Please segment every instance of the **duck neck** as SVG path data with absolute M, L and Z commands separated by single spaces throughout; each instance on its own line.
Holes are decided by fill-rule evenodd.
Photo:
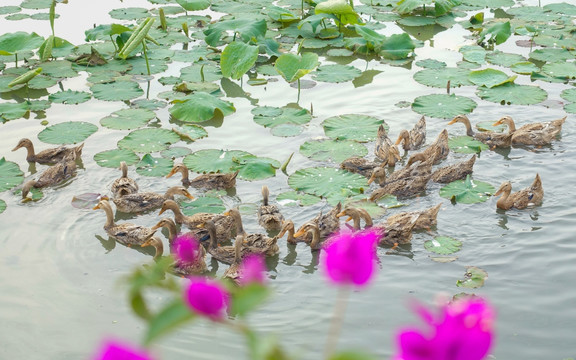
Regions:
M 470 121 L 467 119 L 465 119 L 462 121 L 466 128 L 466 132 L 467 136 L 473 137 L 474 136 L 474 132 L 471 125 Z
M 315 227 L 312 227 L 310 231 L 312 232 L 312 239 L 310 243 L 310 247 L 313 249 L 317 249 L 320 243 L 320 232 L 319 228 L 314 226 Z
M 175 193 L 177 192 L 179 188 L 177 187 L 172 187 L 168 189 L 164 195 L 164 198 L 167 199 L 174 200 Z
M 189 172 L 187 167 L 183 166 L 179 168 L 179 170 L 182 175 L 182 182 L 184 183 L 189 182 Z
M 107 219 L 105 224 L 104 227 L 105 228 L 109 228 L 115 226 L 113 212 L 111 206 L 107 203 L 103 203 L 106 204 L 100 207 L 105 211 Z
M 122 178 L 127 178 L 128 172 L 128 168 L 125 162 L 122 162 L 121 164 Z
M 26 148 L 27 152 L 27 159 L 30 158 L 34 158 L 35 156 L 35 152 L 34 145 L 30 142 L 23 146 Z
M 179 224 L 184 222 L 185 216 L 177 205 L 175 206 L 170 206 L 168 209 L 172 210 L 174 214 L 174 217 L 176 221 L 176 223 L 180 223 Z
M 242 247 L 244 240 L 244 236 L 238 236 L 235 241 L 234 246 L 235 253 L 235 257 L 234 259 L 236 263 L 240 263 L 241 259 L 241 255 Z
M 207 228 L 209 235 L 210 242 L 210 246 L 212 249 L 216 249 L 218 245 L 217 242 L 217 237 L 216 230 L 214 225 L 208 225 Z
M 507 209 L 510 207 L 508 203 L 509 202 L 508 199 L 511 193 L 511 191 L 509 190 L 503 190 L 501 196 L 497 201 L 497 207 L 503 209 Z
M 263 186 L 262 190 L 263 202 L 262 206 L 268 206 L 269 198 L 269 190 L 267 186 Z
M 513 133 L 516 129 L 514 121 L 511 119 L 507 119 L 505 123 L 508 125 L 509 129 L 509 133 Z
M 404 130 L 400 133 L 403 149 L 406 151 L 410 150 L 411 147 L 410 138 L 409 132 L 405 130 Z
M 170 221 L 163 226 L 167 229 L 168 233 L 169 245 L 170 243 L 171 247 L 177 234 L 177 229 L 175 223 L 174 223 Z
M 236 224 L 237 235 L 241 234 L 245 234 L 245 230 L 244 230 L 242 221 L 240 213 L 238 211 L 234 211 L 232 212 L 234 220 Z

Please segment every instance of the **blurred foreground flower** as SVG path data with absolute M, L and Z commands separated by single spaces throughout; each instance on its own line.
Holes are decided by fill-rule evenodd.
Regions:
M 229 295 L 225 288 L 219 283 L 217 281 L 201 277 L 190 278 L 190 283 L 184 294 L 185 303 L 197 313 L 200 315 L 207 317 L 214 321 L 223 320 L 226 315 L 226 309 L 228 308 L 229 300 Z
M 174 239 L 174 245 L 175 257 L 179 264 L 189 264 L 196 263 L 199 257 L 201 257 L 200 244 L 195 238 L 187 234 L 183 234 L 178 236 Z
M 264 285 L 264 273 L 266 269 L 263 257 L 257 254 L 253 254 L 248 256 L 244 258 L 240 266 L 239 273 L 239 285 L 244 286 L 253 283 Z
M 322 260 L 322 264 L 329 279 L 334 283 L 340 285 L 355 285 L 359 287 L 367 284 L 372 277 L 375 268 L 376 256 L 376 244 L 381 236 L 376 230 L 370 229 L 365 231 L 353 232 L 341 232 L 329 239 L 329 244 L 325 249 L 325 254 Z
M 104 342 L 100 349 L 98 353 L 93 359 L 96 360 L 152 360 L 152 357 L 144 350 L 135 348 L 129 345 L 120 342 L 116 340 L 109 340 Z
M 425 330 L 410 328 L 402 330 L 397 336 L 397 345 L 400 351 L 393 360 L 483 360 L 488 354 L 492 345 L 493 333 L 494 310 L 482 299 L 474 297 L 455 301 L 441 307 L 439 316 L 437 318 L 426 309 L 420 306 L 415 310 L 429 327 Z

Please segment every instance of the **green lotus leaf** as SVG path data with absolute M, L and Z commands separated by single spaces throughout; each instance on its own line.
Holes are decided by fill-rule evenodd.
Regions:
M 161 151 L 160 155 L 163 157 L 173 159 L 185 156 L 193 152 L 189 148 L 181 147 L 171 147 L 167 149 L 162 151 Z
M 473 111 L 477 106 L 476 102 L 469 98 L 460 96 L 443 94 L 433 94 L 431 95 L 426 95 L 418 97 L 415 99 L 412 105 L 412 109 L 416 112 L 433 117 L 440 118 L 452 118 L 457 115 L 462 114 L 467 114 Z
M 576 63 L 572 62 L 567 62 L 561 63 L 555 62 L 557 63 L 553 63 L 545 64 L 542 68 L 542 72 L 547 75 L 553 77 L 563 79 L 567 81 L 571 80 L 576 78 Z
M 404 203 L 403 203 L 398 200 L 397 197 L 391 194 L 387 194 L 382 197 L 376 201 L 377 205 L 381 207 L 388 208 L 395 208 L 405 206 L 408 204 Z
M 211 46 L 217 46 L 222 35 L 228 32 L 236 34 L 243 42 L 247 43 L 253 40 L 265 37 L 267 26 L 267 22 L 263 19 L 258 20 L 256 19 L 247 18 L 245 19 L 241 19 L 223 20 L 210 24 L 207 30 L 204 31 L 205 39 L 204 39 L 207 44 Z M 214 5 L 211 10 L 218 11 L 214 9 Z M 242 4 L 242 6 L 246 6 L 246 4 Z
M 418 82 L 424 85 L 440 88 L 446 88 L 449 81 L 450 83 L 450 87 L 456 87 L 472 85 L 472 84 L 468 78 L 470 71 L 465 69 L 455 68 L 437 68 L 433 69 L 427 69 L 416 72 L 413 77 Z
M 11 14 L 6 16 L 5 18 L 6 20 L 15 21 L 26 19 L 29 19 L 31 15 L 22 13 L 17 13 L 15 14 Z
M 234 157 L 233 160 L 235 165 L 232 171 L 239 170 L 238 178 L 251 181 L 265 179 L 274 176 L 276 171 L 281 165 L 278 161 L 270 158 L 258 157 L 250 154 Z
M 3 156 L 0 160 L 0 192 L 8 190 L 19 184 L 23 182 L 23 176 L 24 174 L 16 163 L 9 161 L 8 162 Z
M 29 106 L 25 102 L 21 103 L 16 103 L 6 102 L 4 103 L 0 103 L 0 122 L 3 122 L 20 118 L 24 116 L 29 112 Z
M 380 125 L 383 125 L 387 131 L 388 126 L 384 121 L 371 116 L 354 114 L 346 114 L 328 118 L 323 121 L 322 125 L 327 136 L 335 140 L 352 140 L 360 142 L 367 142 L 375 140 L 377 136 L 377 131 Z
M 176 4 L 177 2 L 183 8 L 187 11 L 194 11 L 207 9 L 210 5 L 210 0 L 176 0 Z
M 562 91 L 560 95 L 561 97 L 562 98 L 570 102 L 576 102 L 576 88 L 569 88 L 571 89 L 566 89 Z
M 171 144 L 180 141 L 180 137 L 174 132 L 170 130 L 159 128 L 146 128 L 133 131 L 118 142 L 118 146 L 119 148 L 131 150 L 137 153 L 151 153 L 167 149 Z
M 5 201 L 1 199 L 0 200 L 0 214 L 4 212 L 7 206 Z
M 180 121 L 189 122 L 201 122 L 206 121 L 214 117 L 217 113 L 226 116 L 235 112 L 236 110 L 232 103 L 222 100 L 210 94 L 203 92 L 198 92 L 185 97 L 184 101 L 178 102 L 171 108 L 169 110 L 172 116 Z
M 568 113 L 576 114 L 576 103 L 570 103 L 565 105 L 564 106 L 564 110 Z
M 328 200 L 343 200 L 351 196 L 363 193 L 364 189 L 368 189 L 367 179 L 363 176 L 339 169 L 323 167 L 314 167 L 299 170 L 289 176 L 288 181 L 289 186 L 295 190 L 322 197 Z
M 44 39 L 36 33 L 17 32 L 13 33 L 6 33 L 0 36 L 0 55 L 11 55 L 23 51 L 28 50 L 32 50 L 38 48 L 43 43 Z
M 488 150 L 489 146 L 483 143 L 468 136 L 458 136 L 449 139 L 448 144 L 450 149 L 455 152 L 462 153 L 479 153 L 484 150 Z
M 494 120 L 491 121 L 485 121 L 476 123 L 476 128 L 480 131 L 485 131 L 501 133 L 507 130 L 507 126 L 505 124 L 493 126 Z
M 138 83 L 131 81 L 117 81 L 112 83 L 93 84 L 90 88 L 95 98 L 106 101 L 125 101 L 134 99 L 144 94 Z
M 280 75 L 273 64 L 265 64 L 265 65 L 261 65 L 256 67 L 256 70 L 258 74 L 266 76 L 275 76 Z
M 190 82 L 187 81 L 176 84 L 173 88 L 175 91 L 182 92 L 188 94 L 192 92 L 202 92 L 217 96 L 220 91 L 220 86 L 213 82 Z
M 136 166 L 136 172 L 142 176 L 159 177 L 163 177 L 169 174 L 174 165 L 172 159 L 162 158 L 157 158 L 153 157 L 149 154 L 146 154 Z
M 223 76 L 238 80 L 249 70 L 250 70 L 255 63 L 258 57 L 258 47 L 249 45 L 238 41 L 234 41 L 225 47 L 221 55 L 221 69 Z
M 366 26 L 356 25 L 355 24 L 355 29 L 358 34 L 371 45 L 371 49 L 373 49 L 377 46 L 380 46 L 386 38 L 387 37 Z
M 531 73 L 540 71 L 540 68 L 533 63 L 528 61 L 524 61 L 526 62 L 521 62 L 513 64 L 510 68 L 512 71 L 519 74 L 528 75 L 533 74 Z
M 471 82 L 478 86 L 483 86 L 489 88 L 501 85 L 507 83 L 512 83 L 516 78 L 516 76 L 509 77 L 507 74 L 501 71 L 489 68 L 481 70 L 475 71 L 470 71 L 468 78 Z
M 317 4 L 315 8 L 315 14 L 331 14 L 335 15 L 339 23 L 347 25 L 348 24 L 361 24 L 362 20 L 358 14 L 354 10 L 347 2 L 339 0 L 328 0 Z
M 396 34 L 389 36 L 383 41 L 381 45 L 379 54 L 386 59 L 397 60 L 408 59 L 416 47 L 416 44 L 410 37 L 406 32 L 401 34 Z
M 141 159 L 133 151 L 125 149 L 114 149 L 100 152 L 94 155 L 94 159 L 99 166 L 109 168 L 119 168 L 121 162 L 124 161 L 127 165 L 131 165 L 136 163 Z
M 415 65 L 425 68 L 430 69 L 441 69 L 446 67 L 447 65 L 445 62 L 433 59 L 426 59 L 422 60 L 416 61 Z
M 112 35 L 119 35 L 123 33 L 132 31 L 132 29 L 126 26 L 118 24 L 105 24 L 103 25 L 99 25 L 93 28 L 89 29 L 84 32 L 86 41 L 96 41 L 100 40 L 104 41 L 109 39 Z
M 100 120 L 101 125 L 112 129 L 121 130 L 129 130 L 145 126 L 148 122 L 156 117 L 155 113 L 152 111 L 144 109 L 122 109 L 114 112 L 110 115 Z
M 57 82 L 56 80 L 50 77 L 42 75 L 37 75 L 39 76 L 36 76 L 27 83 L 27 86 L 31 89 L 46 89 L 50 87 L 54 86 L 58 83 Z
M 87 101 L 91 99 L 91 94 L 87 92 L 80 91 L 66 90 L 67 91 L 62 91 L 54 93 L 49 95 L 49 100 L 54 103 L 68 104 L 72 104 L 76 105 Z
M 23 10 L 18 6 L 4 6 L 0 7 L 0 15 L 3 15 L 17 13 L 21 12 Z
M 28 105 L 30 111 L 37 112 L 46 110 L 51 107 L 51 102 L 47 100 L 31 100 L 29 104 Z
M 365 157 L 369 152 L 365 146 L 354 141 L 345 140 L 341 141 L 332 140 L 326 139 L 328 140 L 312 140 L 306 142 L 300 146 L 300 152 L 305 156 L 313 160 L 320 161 L 328 161 L 330 160 L 339 163 L 353 156 Z
M 436 236 L 433 240 L 429 240 L 424 243 L 424 246 L 426 250 L 439 254 L 444 255 L 452 254 L 459 251 L 462 247 L 462 242 L 450 237 L 444 236 Z
M 506 10 L 507 14 L 512 15 L 516 18 L 526 21 L 543 22 L 551 22 L 561 17 L 557 14 L 552 13 L 546 10 L 539 6 L 522 6 L 520 7 L 514 7 Z
M 316 196 L 300 192 L 294 191 L 287 191 L 289 192 L 284 192 L 277 195 L 276 200 L 277 203 L 283 206 L 294 206 L 292 205 L 306 206 L 313 205 L 321 201 L 321 198 Z
M 290 124 L 281 124 L 272 128 L 271 128 L 270 132 L 273 136 L 286 137 L 292 137 L 300 135 L 303 131 L 305 129 L 301 126 Z
M 300 19 L 300 17 L 296 15 L 289 10 L 277 6 L 271 5 L 266 7 L 265 12 L 272 20 L 284 23 L 289 22 L 295 21 Z
M 150 16 L 148 9 L 136 7 L 131 7 L 129 8 L 124 8 L 114 9 L 109 12 L 110 17 L 114 19 L 123 20 L 135 20 L 142 19 L 146 18 Z
M 352 66 L 346 65 L 335 64 L 333 65 L 325 65 L 319 66 L 313 74 L 314 80 L 332 83 L 338 83 L 350 81 L 362 75 L 362 71 Z
M 32 187 L 29 192 L 27 196 L 27 198 L 31 199 L 33 201 L 37 201 L 43 198 L 44 194 L 41 190 L 36 188 Z M 14 189 L 13 194 L 14 195 L 18 197 L 21 197 L 22 192 L 22 188 L 20 187 Z
M 147 64 L 145 58 L 141 57 L 132 57 L 127 60 L 127 62 L 131 67 L 127 74 L 136 75 L 148 75 L 148 65 L 150 69 L 150 74 L 158 74 L 163 72 L 168 69 L 167 61 L 164 59 L 149 59 Z
M 551 48 L 556 47 L 563 48 L 572 49 L 576 48 L 576 39 L 572 37 L 565 37 L 563 33 L 560 37 L 555 36 L 556 34 L 550 36 L 541 34 L 534 36 L 533 40 L 535 44 L 544 47 L 549 47 Z
M 254 114 L 254 121 L 258 124 L 265 127 L 274 128 L 280 125 L 284 125 L 288 124 L 295 125 L 300 125 L 307 124 L 312 118 L 312 116 L 308 110 L 300 108 L 288 107 L 277 108 L 275 107 L 264 106 L 252 109 L 252 113 Z
M 187 156 L 183 159 L 183 163 L 192 171 L 200 173 L 205 173 L 216 172 L 227 173 L 235 171 L 234 168 L 238 166 L 234 161 L 235 158 L 240 158 L 244 156 L 254 156 L 248 152 L 237 150 L 231 150 L 227 151 L 214 149 L 206 149 L 197 151 Z
M 156 99 L 138 99 L 140 100 L 133 101 L 131 105 L 133 108 L 137 108 L 151 110 L 158 110 L 158 109 L 166 107 L 166 102 Z
M 515 5 L 515 2 L 512 0 L 462 0 L 461 2 L 463 5 L 472 6 L 480 8 L 485 8 L 496 9 L 506 7 L 511 7 Z
M 263 7 L 262 2 L 258 3 L 258 2 L 251 3 L 243 2 L 216 2 L 215 0 L 210 9 L 213 11 L 220 12 L 228 14 L 248 14 L 253 17 L 258 14 L 259 14 Z M 263 4 L 267 5 L 271 3 L 267 1 Z M 246 15 L 243 16 L 246 17 Z
M 561 48 L 546 48 L 544 49 L 539 49 L 532 51 L 529 55 L 530 58 L 536 60 L 544 62 L 560 62 L 564 61 L 573 60 L 574 56 L 569 50 Z
M 469 204 L 487 201 L 490 196 L 494 193 L 494 187 L 486 182 L 476 181 L 472 180 L 468 174 L 465 180 L 457 180 L 452 182 L 440 189 L 440 196 L 451 200 L 452 201 L 459 203 Z
M 499 51 L 495 51 L 487 54 L 485 59 L 490 63 L 495 65 L 499 65 L 505 67 L 509 67 L 516 63 L 526 61 L 526 58 L 519 54 L 507 53 Z
M 570 4 L 569 4 L 565 2 L 561 3 L 554 3 L 545 5 L 543 8 L 546 11 L 550 11 L 558 14 L 576 16 L 576 5 Z
M 71 121 L 53 125 L 46 128 L 38 134 L 38 138 L 45 143 L 56 144 L 75 144 L 83 141 L 99 129 L 97 126 L 93 124 L 85 122 L 77 122 Z
M 354 55 L 355 54 L 351 51 L 347 49 L 329 49 L 326 53 L 327 56 L 332 57 L 349 57 Z
M 220 214 L 226 211 L 226 207 L 221 199 L 216 197 L 208 196 L 205 196 L 196 198 L 192 201 L 188 201 L 180 203 L 181 209 L 184 214 L 188 216 L 193 215 L 197 213 L 209 213 Z
M 478 288 L 483 286 L 486 278 L 488 278 L 488 275 L 486 271 L 480 268 L 474 266 L 470 266 L 466 268 L 466 272 L 463 279 L 457 281 L 456 285 L 459 287 L 474 288 Z
M 26 86 L 25 84 L 21 84 L 10 86 L 8 86 L 13 80 L 17 78 L 17 74 L 6 74 L 4 75 L 0 75 L 0 93 L 9 92 L 17 90 Z
M 52 0 L 25 0 L 19 5 L 23 8 L 30 9 L 49 9 L 52 3 Z
M 506 83 L 506 84 L 490 88 L 480 87 L 477 92 L 477 94 L 481 99 L 497 103 L 504 104 L 526 105 L 537 104 L 547 99 L 547 92 L 540 88 L 541 87 L 526 85 L 519 85 L 511 83 Z
M 208 134 L 204 127 L 199 125 L 191 124 L 186 124 L 181 126 L 174 126 L 172 130 L 180 136 L 183 140 L 188 141 L 194 141 L 202 138 L 208 136 Z
M 458 50 L 463 54 L 463 59 L 471 63 L 484 64 L 487 53 L 485 49 L 480 46 L 474 45 L 466 45 L 468 46 L 463 46 Z
M 497 23 L 489 28 L 485 28 L 480 34 L 480 42 L 486 41 L 488 43 L 494 43 L 497 45 L 504 43 L 512 34 L 510 22 L 508 21 L 503 23 Z
M 78 72 L 72 69 L 72 62 L 65 60 L 52 60 L 54 61 L 43 62 L 39 65 L 42 69 L 42 74 L 47 75 L 54 78 L 70 78 L 78 76 Z
M 434 25 L 436 23 L 436 19 L 432 17 L 422 16 L 409 16 L 402 18 L 397 21 L 398 24 L 410 27 L 418 27 L 430 25 Z
M 301 55 L 297 55 L 290 53 L 286 53 L 277 58 L 275 64 L 275 68 L 282 77 L 288 82 L 293 82 L 312 71 L 318 66 L 318 54 L 307 52 Z

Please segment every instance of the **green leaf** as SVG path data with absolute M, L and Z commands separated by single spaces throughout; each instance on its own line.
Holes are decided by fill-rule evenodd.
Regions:
M 570 61 L 574 59 L 574 55 L 568 50 L 563 48 L 546 48 L 544 49 L 539 49 L 532 51 L 529 55 L 530 58 L 536 60 L 544 62 L 555 62 Z
M 0 214 L 4 212 L 7 206 L 5 201 L 1 199 L 0 200 Z
M 286 137 L 292 137 L 300 135 L 303 131 L 304 130 L 302 126 L 299 126 L 291 124 L 282 124 L 271 128 L 271 133 L 273 136 Z
M 271 5 L 266 7 L 265 13 L 272 19 L 275 21 L 281 22 L 283 23 L 295 21 L 300 19 L 300 17 L 296 15 L 289 10 L 277 6 Z
M 176 0 L 177 3 L 181 6 L 187 11 L 192 11 L 203 10 L 207 9 L 210 5 L 210 0 Z
M 17 13 L 21 12 L 23 10 L 18 6 L 1 6 L 0 9 L 0 15 L 3 15 Z
M 122 109 L 114 112 L 110 115 L 100 120 L 101 125 L 112 129 L 121 130 L 129 130 L 145 126 L 148 122 L 156 117 L 155 113 L 152 111 L 144 109 Z
M 377 200 L 377 205 L 386 208 L 395 208 L 408 205 L 405 203 L 403 203 L 398 200 L 397 197 L 391 194 L 387 194 Z
M 490 63 L 495 65 L 499 65 L 505 67 L 509 67 L 516 63 L 526 61 L 526 59 L 522 55 L 502 52 L 500 51 L 496 51 L 486 54 L 486 60 Z
M 175 126 L 171 129 L 178 134 L 183 140 L 188 141 L 194 141 L 208 136 L 208 134 L 204 127 L 199 125 L 191 124 L 187 124 L 180 126 Z M 189 153 L 185 154 L 186 155 Z
M 161 151 L 160 155 L 163 157 L 167 158 L 171 158 L 173 159 L 185 156 L 191 153 L 192 152 L 189 148 L 181 147 L 169 147 L 171 148 Z
M 466 268 L 466 272 L 463 280 L 458 280 L 456 284 L 459 287 L 473 288 L 478 288 L 483 286 L 486 278 L 488 278 L 488 275 L 486 271 L 480 268 L 474 266 L 470 266 Z
M 243 155 L 239 157 L 233 158 L 233 162 L 236 164 L 232 170 L 239 170 L 238 178 L 250 181 L 265 179 L 274 176 L 276 171 L 281 165 L 278 161 L 270 158 L 258 157 L 250 154 L 248 155 Z
M 90 88 L 95 98 L 106 101 L 125 101 L 134 99 L 144 94 L 143 90 L 140 87 L 137 82 L 131 81 L 117 81 L 112 83 L 94 84 Z
M 252 108 L 252 114 L 254 114 L 254 121 L 258 124 L 265 127 L 274 128 L 280 125 L 290 124 L 297 125 L 303 125 L 309 123 L 312 118 L 312 116 L 308 110 L 300 108 L 290 107 L 284 107 L 280 108 L 267 106 Z
M 233 172 L 237 164 L 233 160 L 251 154 L 245 151 L 233 150 L 226 151 L 213 149 L 203 149 L 195 152 L 185 157 L 183 163 L 192 171 L 200 173 L 218 172 L 225 173 Z
M 83 141 L 99 129 L 97 126 L 86 122 L 75 122 L 71 121 L 53 125 L 46 128 L 38 134 L 38 138 L 45 143 L 56 144 L 75 144 Z
M 185 101 L 176 103 L 169 111 L 173 117 L 179 120 L 187 122 L 201 122 L 209 120 L 218 113 L 224 116 L 230 115 L 236 111 L 235 107 L 230 102 L 224 101 L 210 94 L 202 92 L 197 92 L 193 94 L 185 97 Z
M 504 43 L 511 35 L 511 26 L 509 21 L 503 23 L 498 23 L 482 31 L 480 34 L 479 42 L 485 41 L 488 43 L 494 43 L 497 45 Z
M 302 206 L 306 206 L 313 205 L 321 201 L 321 198 L 313 195 L 308 194 L 295 191 L 287 191 L 289 192 L 284 192 L 277 195 L 276 200 L 280 205 L 285 206 L 297 205 Z
M 42 37 L 35 33 L 17 32 L 13 33 L 6 33 L 0 36 L 0 55 L 12 55 L 12 54 L 27 50 L 33 50 L 41 46 L 44 40 Z
M 49 9 L 52 3 L 52 0 L 25 0 L 19 5 L 23 8 L 30 9 Z
M 23 117 L 29 110 L 29 106 L 25 103 L 16 103 L 6 102 L 4 103 L 0 103 L 0 122 L 8 121 L 17 119 Z
M 380 51 L 380 55 L 387 59 L 398 60 L 407 58 L 411 55 L 417 45 L 415 43 L 406 32 L 401 34 L 395 34 L 388 37 L 384 40 L 381 46 Z
M 521 62 L 513 64 L 510 68 L 512 71 L 519 74 L 528 75 L 532 74 L 533 72 L 537 72 L 541 69 L 533 63 L 528 61 L 524 61 L 526 62 Z
M 343 351 L 332 355 L 327 359 L 330 360 L 374 360 L 377 358 L 373 356 L 362 352 L 352 351 Z
M 267 28 L 267 24 L 265 20 L 241 19 L 235 19 L 231 20 L 223 20 L 210 24 L 207 30 L 204 31 L 205 39 L 206 43 L 211 46 L 218 46 L 218 43 L 223 33 L 225 34 L 229 31 L 240 36 L 241 40 L 246 43 L 256 40 L 265 36 Z
M 241 317 L 245 317 L 250 312 L 259 306 L 270 294 L 270 290 L 261 284 L 253 283 L 245 286 L 239 287 L 235 290 L 231 305 L 231 312 Z
M 163 308 L 149 320 L 147 329 L 143 343 L 148 345 L 165 335 L 171 332 L 194 319 L 196 317 L 191 310 L 183 303 L 182 299 L 177 298 Z
M 136 164 L 140 159 L 133 151 L 125 149 L 114 149 L 100 152 L 94 155 L 94 159 L 98 165 L 102 167 L 113 168 L 119 168 L 121 162 L 124 161 L 128 165 Z
M 351 24 L 361 24 L 362 22 L 360 17 L 348 3 L 348 2 L 340 0 L 328 0 L 317 4 L 315 8 L 315 14 L 331 14 L 335 15 L 339 22 L 344 25 Z
M 338 83 L 350 81 L 362 75 L 361 71 L 353 66 L 347 65 L 334 64 L 332 65 L 325 65 L 319 66 L 313 74 L 314 80 L 332 83 Z
M 209 213 L 220 214 L 226 211 L 226 207 L 221 199 L 211 196 L 204 196 L 202 197 L 198 197 L 192 201 L 188 201 L 180 203 L 182 212 L 187 216 L 191 216 L 197 213 Z
M 323 167 L 315 167 L 311 168 L 300 169 L 288 177 L 288 185 L 295 190 L 303 192 L 332 200 L 338 200 L 362 193 L 368 188 L 367 179 L 363 176 L 339 169 Z
M 429 251 L 439 254 L 445 255 L 452 254 L 459 251 L 462 246 L 462 242 L 450 237 L 442 236 L 436 236 L 433 240 L 429 240 L 424 243 L 424 247 Z
M 457 115 L 470 113 L 475 109 L 477 105 L 475 101 L 469 98 L 460 96 L 443 94 L 434 94 L 430 95 L 426 95 L 418 97 L 415 99 L 412 105 L 412 109 L 416 112 L 433 117 L 440 118 L 452 118 Z
M 162 158 L 153 158 L 150 154 L 146 154 L 136 166 L 136 172 L 142 176 L 159 177 L 163 177 L 169 174 L 174 165 L 172 159 Z
M 380 125 L 384 125 L 385 130 L 388 130 L 388 126 L 384 121 L 371 116 L 355 114 L 347 114 L 330 117 L 321 122 L 325 132 L 325 134 L 329 137 L 335 140 L 352 140 L 360 142 L 367 142 L 376 140 L 377 135 L 377 131 Z
M 335 162 L 339 163 L 350 157 L 354 156 L 365 157 L 368 153 L 368 149 L 363 145 L 353 141 L 346 140 L 342 141 L 330 140 L 313 140 L 303 143 L 300 147 L 300 152 L 305 156 L 313 160 L 320 161 L 327 161 L 331 160 Z
M 0 160 L 0 192 L 8 190 L 19 184 L 23 182 L 23 176 L 24 174 L 16 163 L 9 161 L 8 162 L 3 156 Z
M 301 55 L 297 55 L 290 53 L 286 53 L 277 58 L 275 63 L 275 67 L 279 74 L 288 82 L 293 82 L 312 71 L 318 66 L 318 54 L 307 52 Z
M 470 175 L 467 175 L 466 180 L 457 180 L 440 189 L 440 196 L 451 200 L 458 203 L 470 204 L 487 201 L 489 197 L 494 193 L 494 186 L 484 182 L 471 180 Z
M 136 7 L 130 7 L 128 8 L 122 8 L 116 9 L 109 11 L 109 15 L 114 19 L 123 20 L 136 20 L 146 18 L 150 16 L 148 9 L 144 8 Z
M 547 99 L 547 92 L 539 87 L 527 85 L 519 85 L 512 83 L 505 83 L 505 84 L 491 88 L 481 87 L 478 89 L 477 94 L 481 99 L 502 104 L 528 105 L 537 104 Z
M 62 91 L 54 93 L 49 95 L 49 100 L 54 103 L 68 104 L 72 104 L 76 105 L 87 101 L 91 99 L 91 94 L 87 92 L 80 91 L 66 90 L 67 91 Z
M 159 128 L 145 128 L 137 130 L 131 132 L 118 142 L 118 147 L 121 148 L 131 150 L 137 153 L 151 153 L 167 149 L 172 144 L 180 141 L 180 137 L 174 132 L 170 130 Z
M 258 47 L 249 45 L 242 42 L 235 41 L 226 46 L 221 55 L 221 66 L 222 74 L 226 77 L 238 80 L 254 65 L 258 57 Z
M 427 69 L 416 72 L 413 77 L 418 82 L 424 85 L 440 88 L 446 88 L 449 81 L 451 88 L 472 85 L 468 78 L 470 71 L 465 69 L 455 68 L 447 68 L 441 68 Z
M 445 62 L 434 59 L 426 59 L 422 60 L 416 61 L 415 65 L 425 68 L 430 69 L 441 69 L 446 67 L 447 65 Z
M 485 49 L 480 46 L 474 45 L 468 45 L 462 46 L 459 50 L 463 56 L 463 60 L 474 63 L 480 64 L 484 64 L 487 53 Z
M 553 63 L 545 64 L 542 68 L 542 72 L 547 75 L 556 78 L 562 79 L 566 81 L 573 80 L 576 76 L 576 64 L 573 62 L 565 62 L 563 63 Z

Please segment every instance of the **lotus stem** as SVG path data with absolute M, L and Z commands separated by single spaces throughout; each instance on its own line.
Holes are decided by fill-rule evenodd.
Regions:
M 303 20 L 304 16 L 304 0 L 301 0 L 301 20 Z
M 338 293 L 334 310 L 334 315 L 331 322 L 324 352 L 324 358 L 328 359 L 335 349 L 337 345 L 342 326 L 344 315 L 348 301 L 348 298 L 351 291 L 348 286 L 343 286 L 338 288 Z
M 297 103 L 299 103 L 300 97 L 301 87 L 300 78 L 298 78 L 297 82 L 298 88 Z
M 52 36 L 55 37 L 54 22 L 55 18 L 55 14 L 56 0 L 52 0 L 51 6 L 50 7 L 49 16 L 50 24 L 52 32 Z
M 15 57 L 15 67 L 18 68 L 18 57 L 17 52 L 14 53 Z
M 161 27 L 165 32 L 167 29 L 167 24 L 166 19 L 163 8 L 160 8 L 159 11 L 159 15 L 161 26 Z
M 294 152 L 292 152 L 286 161 L 282 164 L 281 169 L 282 172 L 286 174 L 286 170 L 288 165 L 292 158 L 294 154 Z
M 147 70 L 148 75 L 150 76 L 151 74 L 150 68 L 149 61 L 147 54 L 147 49 L 144 38 L 141 42 L 142 42 L 144 58 L 145 58 Z
M 201 82 L 205 82 L 204 69 L 204 64 L 203 64 L 200 69 Z

